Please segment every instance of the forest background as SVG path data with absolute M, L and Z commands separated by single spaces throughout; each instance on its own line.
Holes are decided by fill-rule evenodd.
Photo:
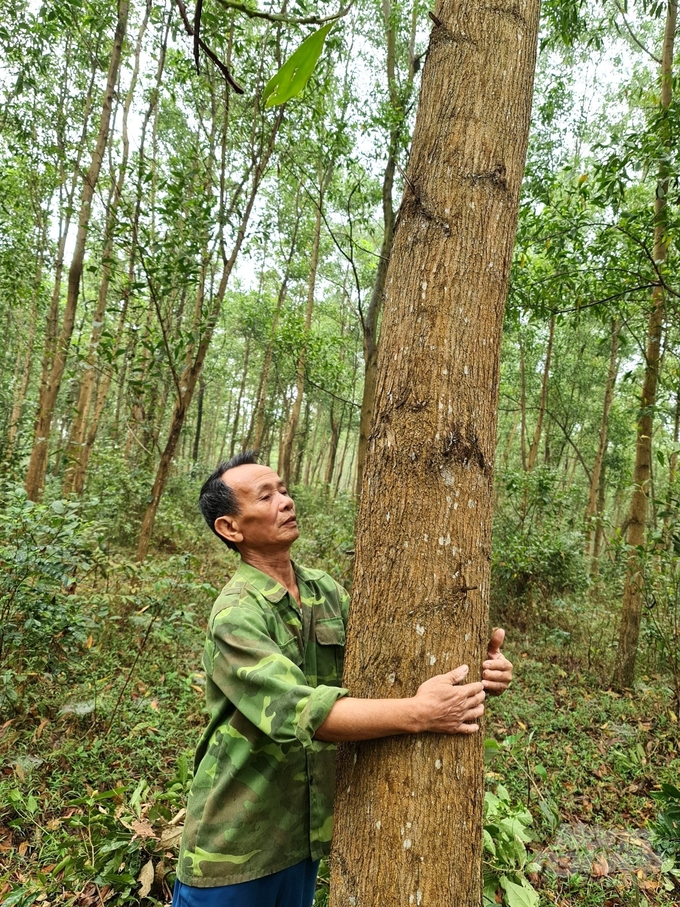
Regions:
M 335 19 L 317 67 L 302 94 L 282 106 L 264 107 L 262 90 L 284 60 L 337 7 L 294 2 L 265 14 L 237 0 L 208 0 L 202 11 L 200 72 L 193 60 L 193 13 L 181 4 L 63 0 L 48 5 L 3 0 L 0 30 L 0 312 L 4 341 L 0 354 L 0 754 L 0 900 L 14 905 L 167 902 L 193 749 L 202 723 L 201 635 L 213 598 L 235 561 L 200 523 L 197 490 L 217 461 L 254 446 L 292 487 L 303 526 L 295 557 L 351 585 L 354 517 L 374 396 L 384 280 L 400 201 L 430 23 L 427 3 L 358 2 Z M 490 711 L 487 875 L 503 904 L 677 904 L 679 835 L 680 599 L 679 444 L 680 398 L 677 303 L 678 107 L 672 51 L 663 77 L 664 42 L 675 35 L 675 3 L 544 3 L 530 143 L 504 328 L 495 487 L 492 617 L 509 629 L 509 652 L 519 667 L 514 692 Z M 633 646 L 634 680 L 614 670 L 623 604 L 633 584 L 643 620 Z M 612 857 L 626 835 L 631 851 Z

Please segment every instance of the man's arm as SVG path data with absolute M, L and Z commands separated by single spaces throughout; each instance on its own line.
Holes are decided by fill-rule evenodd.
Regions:
M 448 673 L 435 676 L 421 685 L 414 697 L 399 699 L 359 699 L 348 697 L 337 700 L 315 734 L 316 739 L 328 742 L 357 741 L 394 735 L 426 732 L 453 734 L 473 734 L 480 728 L 474 721 L 483 714 L 485 693 L 482 682 L 459 685 L 468 673 L 468 667 L 464 665 Z

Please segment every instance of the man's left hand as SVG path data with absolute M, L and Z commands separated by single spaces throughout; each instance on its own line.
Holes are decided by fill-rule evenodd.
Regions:
M 483 664 L 483 670 L 482 681 L 484 689 L 489 695 L 500 695 L 506 690 L 512 680 L 513 664 L 502 654 L 501 649 L 505 636 L 505 631 L 500 628 L 495 628 L 488 645 L 487 659 Z

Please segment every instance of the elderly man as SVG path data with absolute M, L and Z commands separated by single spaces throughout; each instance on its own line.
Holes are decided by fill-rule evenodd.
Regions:
M 290 559 L 290 548 L 299 535 L 293 501 L 280 477 L 248 451 L 221 465 L 205 482 L 198 502 L 209 526 L 242 560 L 216 601 L 209 619 L 204 657 L 207 705 L 211 719 L 197 750 L 172 907 L 311 907 L 319 859 L 329 852 L 332 827 L 335 743 L 422 732 L 471 735 L 477 731 L 486 691 L 501 694 L 512 678 L 512 664 L 499 652 L 505 633 L 497 629 L 492 636 L 482 682 L 465 684 L 467 665 L 425 681 L 411 698 L 374 700 L 353 698 L 341 685 L 348 595 L 326 572 L 302 568 Z

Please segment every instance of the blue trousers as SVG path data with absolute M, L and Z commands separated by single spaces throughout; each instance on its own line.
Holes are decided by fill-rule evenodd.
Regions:
M 177 880 L 174 887 L 172 907 L 311 907 L 313 901 L 319 862 L 308 859 L 288 868 L 264 877 L 245 882 L 210 888 L 202 888 L 185 885 Z

